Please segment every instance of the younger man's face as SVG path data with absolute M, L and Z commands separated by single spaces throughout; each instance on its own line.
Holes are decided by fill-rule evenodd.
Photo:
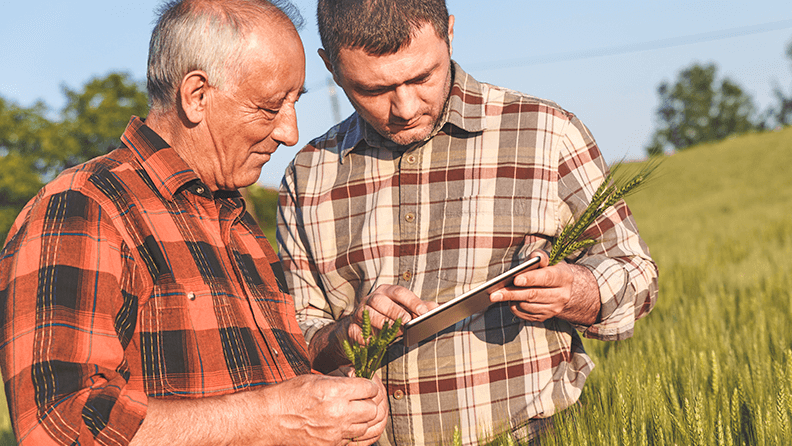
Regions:
M 379 56 L 369 54 L 363 49 L 341 49 L 333 71 L 335 80 L 344 90 L 351 103 L 362 117 L 381 135 L 400 145 L 406 145 L 425 139 L 432 131 L 439 120 L 449 93 L 451 78 L 451 50 L 445 39 L 440 37 L 429 23 L 425 23 L 414 36 L 410 44 L 394 54 Z M 449 22 L 449 43 L 453 36 L 453 15 Z

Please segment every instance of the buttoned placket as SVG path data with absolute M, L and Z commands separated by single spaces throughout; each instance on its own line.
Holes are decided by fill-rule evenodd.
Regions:
M 252 289 L 247 278 L 247 273 L 234 254 L 235 243 L 231 235 L 233 226 L 241 224 L 240 220 L 244 214 L 245 209 L 244 205 L 236 207 L 226 203 L 222 208 L 230 214 L 221 220 L 227 223 L 223 228 L 223 234 L 224 244 L 232 261 L 234 271 L 238 278 L 237 282 L 242 284 L 242 289 L 240 295 L 244 295 L 252 314 L 255 322 L 256 328 L 259 331 L 267 349 L 272 355 L 275 368 L 279 374 L 281 381 L 286 379 L 287 377 L 277 359 L 280 354 L 280 344 L 272 335 L 271 331 L 264 328 L 270 325 L 256 300 L 258 292 Z
M 266 319 L 255 300 L 256 293 L 251 290 L 250 285 L 246 279 L 246 273 L 236 257 L 234 250 L 236 245 L 232 233 L 234 225 L 241 224 L 240 220 L 244 214 L 244 205 L 237 206 L 228 198 L 213 198 L 204 185 L 199 183 L 191 188 L 200 207 L 213 206 L 214 210 L 211 215 L 217 215 L 220 242 L 216 245 L 226 248 L 226 254 L 237 280 L 229 280 L 228 282 L 233 289 L 233 293 L 238 296 L 243 297 L 246 301 L 254 323 L 265 345 L 266 349 L 272 353 L 275 360 L 280 354 L 280 346 L 276 339 L 271 339 L 271 333 L 263 328 L 268 326 Z M 286 375 L 278 361 L 274 360 L 275 369 L 280 376 L 280 380 L 286 379 Z M 194 292 L 189 292 L 187 296 L 190 301 L 194 301 L 196 297 Z
M 420 223 L 421 216 L 418 212 L 420 200 L 420 190 L 419 183 L 420 174 L 419 170 L 420 160 L 420 146 L 403 154 L 399 159 L 398 167 L 399 183 L 399 237 L 398 241 L 400 249 L 397 275 L 398 279 L 398 284 L 408 288 L 415 275 L 415 261 L 417 253 Z

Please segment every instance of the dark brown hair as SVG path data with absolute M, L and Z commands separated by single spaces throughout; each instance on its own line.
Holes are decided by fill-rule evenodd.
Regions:
M 433 27 L 438 35 L 448 43 L 448 28 L 449 14 L 444 0 L 318 0 L 317 11 L 317 21 L 322 44 L 331 62 L 335 63 L 341 49 L 362 49 L 373 55 L 383 55 L 395 53 L 410 43 L 413 36 L 418 29 L 427 23 Z

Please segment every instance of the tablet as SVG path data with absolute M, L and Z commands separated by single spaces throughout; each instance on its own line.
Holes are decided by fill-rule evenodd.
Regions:
M 474 314 L 486 310 L 491 304 L 489 295 L 497 290 L 512 284 L 513 278 L 516 274 L 536 268 L 542 257 L 536 256 L 491 279 L 486 282 L 408 322 L 403 327 L 404 332 L 403 341 L 405 346 L 410 346 Z

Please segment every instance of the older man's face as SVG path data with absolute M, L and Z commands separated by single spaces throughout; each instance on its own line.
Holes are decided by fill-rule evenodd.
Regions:
M 208 92 L 211 96 L 207 106 L 206 125 L 216 153 L 212 155 L 217 157 L 214 182 L 219 189 L 232 190 L 247 186 L 258 180 L 262 167 L 281 144 L 291 146 L 297 143 L 299 137 L 296 118 L 295 104 L 302 92 L 305 78 L 305 63 L 304 50 L 298 34 L 291 24 L 284 21 L 273 24 L 249 36 L 250 45 L 244 55 L 243 67 L 238 78 L 230 81 L 225 89 L 210 88 Z
M 380 56 L 372 55 L 361 49 L 340 49 L 333 72 L 336 79 L 359 114 L 383 136 L 401 145 L 405 145 L 422 140 L 429 135 L 440 118 L 450 87 L 450 49 L 444 38 L 438 36 L 433 27 L 427 23 L 418 30 L 408 46 L 394 54 Z M 451 19 L 449 30 L 449 41 L 453 36 L 453 19 Z

